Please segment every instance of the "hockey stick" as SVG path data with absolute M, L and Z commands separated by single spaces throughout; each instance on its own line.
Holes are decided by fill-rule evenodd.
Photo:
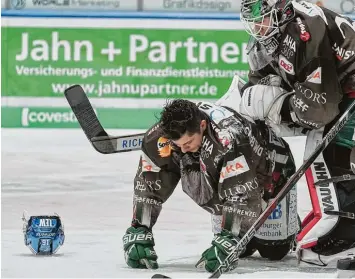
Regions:
M 77 84 L 66 89 L 64 94 L 81 127 L 87 137 L 95 149 L 100 153 L 107 154 L 131 151 L 140 149 L 143 141 L 144 133 L 125 136 L 110 136 L 104 129 L 99 121 L 93 108 L 87 96 L 82 87 Z
M 87 96 L 82 87 L 78 85 L 74 85 L 65 90 L 64 94 L 82 129 L 94 148 L 99 152 L 103 154 L 109 154 L 140 150 L 145 133 L 136 134 L 124 136 L 111 136 L 106 132 L 98 119 L 94 110 Z M 220 99 L 215 102 L 216 105 L 229 104 L 233 103 L 237 106 L 240 101 L 240 89 L 245 83 L 239 76 L 235 76 L 229 89 Z
M 223 273 L 225 269 L 233 263 L 238 260 L 239 256 L 246 246 L 255 235 L 257 231 L 263 224 L 279 203 L 287 194 L 298 181 L 302 177 L 306 171 L 321 153 L 335 137 L 338 133 L 344 126 L 351 117 L 355 115 L 355 101 L 351 103 L 351 104 L 343 114 L 336 122 L 319 144 L 311 155 L 302 165 L 291 177 L 286 183 L 275 198 L 271 200 L 271 202 L 255 222 L 244 235 L 236 246 L 233 250 L 227 257 L 220 267 L 207 278 L 219 278 Z M 151 278 L 170 278 L 160 274 L 156 274 Z

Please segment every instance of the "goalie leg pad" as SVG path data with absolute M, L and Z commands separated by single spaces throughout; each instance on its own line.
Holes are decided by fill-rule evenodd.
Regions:
M 307 217 L 308 219 L 297 238 L 299 242 L 298 245 L 300 260 L 310 263 L 325 265 L 332 259 L 338 255 L 340 255 L 355 246 L 355 220 L 350 218 L 355 214 L 355 180 L 348 180 L 326 183 L 322 183 L 319 185 L 314 185 L 315 182 L 335 177 L 352 174 L 350 167 L 350 149 L 332 143 L 317 159 L 309 170 L 307 170 L 306 174 L 313 210 L 313 214 Z M 313 219 L 309 218 L 313 215 Z

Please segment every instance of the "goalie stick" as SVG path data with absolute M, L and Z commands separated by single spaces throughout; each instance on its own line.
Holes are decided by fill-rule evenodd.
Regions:
M 140 150 L 144 135 L 144 133 L 125 136 L 110 136 L 104 129 L 99 121 L 93 108 L 87 96 L 82 87 L 78 85 L 74 85 L 65 90 L 64 94 L 83 131 L 95 149 L 102 154 L 107 154 L 131 151 L 136 150 Z
M 255 222 L 244 235 L 236 246 L 233 250 L 227 257 L 220 267 L 207 278 L 219 278 L 223 274 L 224 270 L 234 262 L 238 260 L 239 256 L 243 250 L 250 241 L 254 236 L 259 228 L 263 225 L 266 220 L 280 202 L 304 174 L 305 172 L 311 165 L 315 160 L 334 138 L 347 122 L 355 113 L 355 101 L 353 101 L 341 117 L 337 120 L 335 124 L 329 131 L 316 148 L 310 156 L 301 166 L 291 177 L 282 188 L 275 198 L 271 200 L 271 202 Z M 156 274 L 151 278 L 170 278 L 170 277 L 160 274 Z

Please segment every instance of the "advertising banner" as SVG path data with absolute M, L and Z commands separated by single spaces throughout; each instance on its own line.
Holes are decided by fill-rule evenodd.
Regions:
M 34 107 L 2 107 L 1 114 L 2 121 L 1 126 L 5 128 L 9 127 L 14 128 L 78 128 L 80 127 L 75 116 L 70 108 Z M 160 109 L 141 109 L 137 115 L 137 110 L 120 108 L 96 108 L 95 110 L 100 121 L 105 128 L 140 129 L 145 129 L 153 125 L 156 121 L 155 115 L 160 112 Z
M 33 97 L 63 97 L 64 90 L 74 84 L 81 84 L 90 98 L 111 98 L 162 99 L 171 98 L 216 99 L 222 96 L 229 87 L 235 73 L 246 79 L 248 71 L 247 55 L 246 50 L 248 35 L 242 30 L 176 29 L 140 28 L 116 28 L 112 25 L 108 28 L 62 27 L 24 27 L 2 26 L 2 96 Z
M 104 128 L 146 129 L 153 124 L 167 98 L 186 98 L 192 101 L 207 100 L 214 101 L 222 96 L 228 89 L 235 73 L 246 79 L 248 72 L 248 66 L 246 49 L 248 38 L 239 21 L 207 20 L 191 20 L 113 19 L 39 18 L 2 18 L 2 61 L 1 65 L 2 75 L 1 93 L 2 97 L 2 127 L 47 128 L 75 128 L 79 126 L 64 97 L 64 90 L 74 84 L 80 84 L 88 95 Z
M 49 10 L 53 9 L 62 10 L 80 10 L 109 11 L 137 11 L 138 7 L 138 0 L 9 0 L 10 8 L 18 10 L 25 9 L 45 9 Z
M 143 10 L 146 11 L 176 12 L 219 12 L 217 13 L 226 12 L 240 12 L 241 0 L 178 0 L 180 1 L 172 0 L 143 0 Z
M 336 0 L 338 1 L 330 0 L 308 0 L 308 2 L 314 3 L 320 6 L 323 6 L 335 12 L 342 14 L 354 14 L 355 12 L 355 0 Z

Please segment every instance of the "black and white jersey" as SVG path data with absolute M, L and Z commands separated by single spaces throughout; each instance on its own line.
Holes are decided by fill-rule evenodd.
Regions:
M 274 135 L 272 131 L 264 125 L 257 125 L 243 118 L 240 114 L 225 107 L 216 106 L 210 103 L 200 103 L 199 107 L 204 118 L 208 124 L 203 136 L 202 146 L 198 152 L 192 153 L 184 153 L 171 141 L 163 137 L 158 123 L 148 130 L 143 140 L 142 151 L 134 183 L 134 212 L 133 221 L 151 228 L 157 220 L 163 204 L 170 196 L 180 180 L 184 192 L 200 206 L 212 214 L 217 215 L 224 215 L 224 229 L 233 230 L 237 234 L 246 232 L 262 212 L 262 199 L 269 199 L 275 191 L 275 181 L 286 173 L 284 167 L 287 161 L 293 160 L 287 143 Z
M 295 14 L 294 18 L 285 26 L 281 27 L 281 34 L 280 45 L 272 62 L 262 69 L 257 71 L 251 71 L 249 75 L 249 85 L 256 84 L 263 78 L 273 73 L 282 77 L 287 90 L 295 92 L 286 100 L 282 114 L 282 120 L 295 122 L 304 127 L 312 129 L 321 127 L 331 122 L 339 113 L 339 106 L 344 94 L 355 92 L 355 23 L 348 18 L 327 9 L 302 1 L 300 3 L 292 2 Z

